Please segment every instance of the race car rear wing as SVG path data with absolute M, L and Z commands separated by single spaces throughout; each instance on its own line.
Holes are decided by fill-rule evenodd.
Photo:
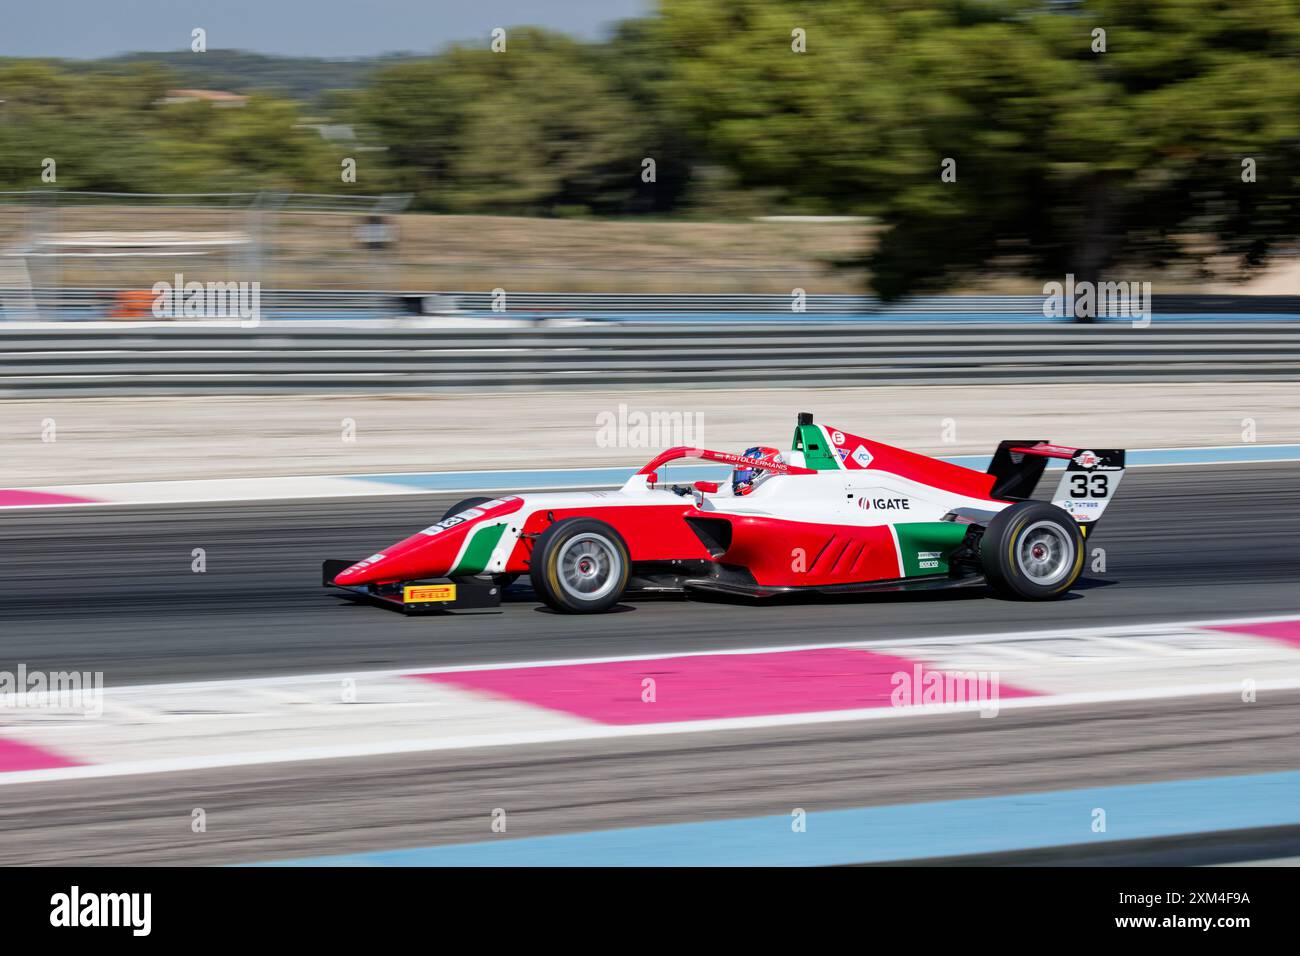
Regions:
M 1031 452 L 1030 448 L 1046 446 L 1046 441 L 1003 440 L 999 445 L 986 472 L 994 475 L 996 480 L 991 491 L 991 497 L 1008 500 L 1024 500 L 1031 497 L 1047 464 L 1048 455 Z
M 1099 520 L 1113 496 L 1125 469 L 1125 451 L 1121 449 L 1092 450 L 1056 445 L 1043 441 L 1003 441 L 999 445 L 987 471 L 996 477 L 991 496 L 1007 500 L 1024 500 L 1031 497 L 1050 459 L 1066 460 L 1066 469 L 1053 495 L 1052 503 L 1071 514 L 1084 532 Z

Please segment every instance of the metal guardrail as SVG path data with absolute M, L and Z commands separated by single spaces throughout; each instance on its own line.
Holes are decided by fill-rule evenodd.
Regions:
M 262 307 L 268 309 L 319 310 L 325 312 L 369 311 L 383 308 L 395 312 L 402 311 L 402 293 L 381 291 L 328 290 L 261 290 L 260 295 Z M 88 313 L 78 318 L 102 317 L 115 305 L 119 293 L 129 290 L 78 288 L 34 288 L 30 290 L 0 289 L 0 319 L 8 317 L 3 310 L 6 301 L 18 301 L 27 296 L 36 302 L 42 311 L 67 311 Z
M 649 321 L 654 314 L 733 313 L 740 315 L 787 316 L 796 321 L 803 315 L 884 317 L 921 315 L 956 316 L 1018 316 L 1043 321 L 1043 295 L 925 296 L 888 304 L 868 295 L 808 295 L 803 302 L 804 313 L 794 312 L 789 294 L 643 294 L 548 292 L 505 292 L 505 313 L 496 312 L 493 293 L 476 291 L 292 290 L 263 289 L 260 302 L 266 311 L 319 311 L 323 313 L 376 312 L 419 314 L 633 316 L 641 313 Z M 1157 294 L 1151 298 L 1154 315 L 1275 315 L 1300 319 L 1300 296 Z M 3 302 L 28 294 L 45 310 L 108 311 L 120 289 L 53 288 L 18 291 L 0 288 L 0 317 L 4 317 Z
M 505 300 L 510 312 L 563 313 L 700 312 L 782 313 L 794 316 L 790 294 L 683 294 L 540 293 L 508 292 Z M 888 303 L 869 295 L 807 295 L 803 302 L 807 314 L 846 314 L 903 317 L 920 314 L 1002 314 L 1043 318 L 1044 295 L 944 295 L 924 296 Z M 1274 314 L 1300 316 L 1300 296 L 1209 295 L 1205 294 L 1162 294 L 1151 297 L 1155 314 Z M 460 311 L 489 312 L 493 307 L 492 293 L 476 292 L 423 294 L 452 303 Z
M 439 391 L 480 388 L 515 389 L 630 386 L 860 386 L 877 384 L 1006 383 L 1195 380 L 1300 380 L 1300 322 L 1162 323 L 1158 320 L 1145 329 L 1126 325 L 922 324 L 766 323 L 762 325 L 621 323 L 494 328 L 420 328 L 288 323 L 251 329 L 153 325 L 143 328 L 13 328 L 0 331 L 0 396 L 44 395 Z
M 702 312 L 774 313 L 797 317 L 792 294 L 669 294 L 551 293 L 508 292 L 505 298 L 509 311 L 531 313 L 617 313 L 640 312 L 683 313 Z M 1042 296 L 933 296 L 910 299 L 904 302 L 885 304 L 875 297 L 864 295 L 830 294 L 805 296 L 802 303 L 804 314 L 891 314 L 904 315 L 917 313 L 1017 313 L 1042 316 Z M 493 310 L 493 295 L 482 292 L 438 293 L 437 299 L 452 302 L 459 311 L 480 313 Z

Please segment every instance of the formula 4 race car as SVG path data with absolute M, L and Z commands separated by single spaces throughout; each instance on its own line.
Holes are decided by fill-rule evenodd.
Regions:
M 754 448 L 742 455 L 681 446 L 667 450 L 640 469 L 619 490 L 528 494 L 466 499 L 452 507 L 436 524 L 361 561 L 325 561 L 322 582 L 355 597 L 404 611 L 496 609 L 503 589 L 527 573 L 538 597 L 557 612 L 603 612 L 633 593 L 706 591 L 757 598 L 795 592 L 827 593 L 987 586 L 1007 597 L 1034 600 L 1058 599 L 1076 583 L 1083 569 L 1085 537 L 1101 517 L 1124 473 L 1124 450 L 1081 450 L 1034 440 L 1002 441 L 984 473 L 814 423 L 811 413 L 801 413 L 790 449 Z M 731 481 L 667 484 L 666 475 L 681 458 L 732 465 Z M 1068 462 L 1051 503 L 1029 500 L 1050 458 Z

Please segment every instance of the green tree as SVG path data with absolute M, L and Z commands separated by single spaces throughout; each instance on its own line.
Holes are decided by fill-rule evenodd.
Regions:
M 606 213 L 627 207 L 639 183 L 640 163 L 652 141 L 644 118 L 611 78 L 598 69 L 598 55 L 584 44 L 543 30 L 510 30 L 505 54 L 459 46 L 428 60 L 382 68 L 359 101 L 358 123 L 366 122 L 388 151 L 399 181 L 426 208 L 457 212 L 553 212 L 575 207 Z
M 254 93 L 242 107 L 220 107 L 204 101 L 167 104 L 164 97 L 171 83 L 169 75 L 154 64 L 138 64 L 106 70 L 66 70 L 52 63 L 16 61 L 0 64 L 0 181 L 8 189 L 56 189 L 113 192 L 199 192 L 272 190 L 334 192 L 383 192 L 392 185 L 387 167 L 377 153 L 366 153 L 364 179 L 354 186 L 341 182 L 340 159 L 355 152 L 355 144 L 328 144 L 302 116 L 299 103 Z M 44 159 L 57 163 L 57 181 L 51 184 L 41 180 Z
M 1295 0 L 1260 0 L 1247 6 L 1218 0 L 1099 0 L 1052 4 L 1031 0 L 884 0 L 869 6 L 845 0 L 812 0 L 796 7 L 774 0 L 664 0 L 662 30 L 676 65 L 668 96 L 695 124 L 695 135 L 749 185 L 780 188 L 790 208 L 876 214 L 885 227 L 870 258 L 874 288 L 887 298 L 934 288 L 1002 268 L 1056 278 L 1068 270 L 1082 279 L 1184 259 L 1239 276 L 1300 234 L 1300 10 Z M 806 30 L 807 53 L 791 52 L 791 30 Z M 1256 162 L 1257 181 L 1242 182 L 1242 160 Z M 955 160 L 956 180 L 940 181 L 943 159 Z M 1106 52 L 1093 51 L 1096 28 L 1105 29 Z
M 44 63 L 19 61 L 0 67 L 0 182 L 7 189 L 80 189 L 110 191 L 145 191 L 156 181 L 159 153 L 147 136 L 153 122 L 146 113 L 146 97 L 154 95 L 149 70 L 103 84 Z M 52 184 L 42 181 L 43 162 L 48 158 L 56 162 L 57 180 Z

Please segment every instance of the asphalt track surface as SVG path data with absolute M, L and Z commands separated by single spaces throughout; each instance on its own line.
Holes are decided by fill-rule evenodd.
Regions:
M 1106 574 L 1087 574 L 1082 587 L 1060 602 L 1041 604 L 999 600 L 981 590 L 806 600 L 769 605 L 673 598 L 636 602 L 608 615 L 564 616 L 543 609 L 528 591 L 510 595 L 502 615 L 406 617 L 382 609 L 355 604 L 320 587 L 320 562 L 326 558 L 363 558 L 431 523 L 456 499 L 441 495 L 297 502 L 143 507 L 99 507 L 0 512 L 0 668 L 103 670 L 107 685 L 368 668 L 411 667 L 904 638 L 928 635 L 1286 613 L 1300 609 L 1300 464 L 1132 469 L 1089 547 L 1106 550 Z M 192 571 L 194 549 L 205 551 L 206 573 Z
M 1262 465 L 1133 469 L 1090 545 L 1106 550 L 1107 569 L 1061 603 L 1029 604 L 999 600 L 977 591 L 758 605 L 666 599 L 638 603 L 610 616 L 568 617 L 541 610 L 524 591 L 500 615 L 458 618 L 408 618 L 342 600 L 319 587 L 319 562 L 326 557 L 363 557 L 431 522 L 452 500 L 435 496 L 214 506 L 88 508 L 0 513 L 0 668 L 103 670 L 107 685 L 224 677 L 784 645 L 1295 612 L 1300 605 L 1300 465 Z M 1300 768 L 1300 694 L 1288 693 L 1246 709 L 1198 699 L 1010 712 L 991 722 L 963 715 L 872 722 L 252 767 L 157 776 L 14 786 L 0 800 L 0 862 L 238 862 L 485 839 L 492 807 L 509 808 L 511 836 L 829 808 Z M 1204 862 L 1248 856 L 1240 841 L 1216 857 L 1180 844 L 1166 848 L 1169 862 Z M 193 807 L 209 811 L 209 833 L 189 832 Z M 206 574 L 190 570 L 196 547 L 206 550 Z M 1274 838 L 1259 857 L 1294 852 Z
M 218 864 L 256 862 L 503 838 L 490 830 L 493 809 L 506 810 L 509 838 L 634 826 L 787 814 L 797 807 L 810 811 L 1292 769 L 1300 765 L 1300 692 L 1271 696 L 1248 708 L 1232 701 L 1192 699 L 1088 708 L 1006 711 L 992 721 L 970 714 L 721 733 L 707 733 L 209 770 L 200 772 L 9 786 L 0 795 L 0 864 Z M 1257 842 L 1248 830 L 1228 842 L 1172 839 L 1128 853 L 1124 844 L 1034 852 L 1021 862 L 1128 862 L 1182 864 L 1283 857 L 1300 851 L 1300 834 L 1272 833 Z M 191 833 L 192 809 L 206 811 L 207 832 Z

